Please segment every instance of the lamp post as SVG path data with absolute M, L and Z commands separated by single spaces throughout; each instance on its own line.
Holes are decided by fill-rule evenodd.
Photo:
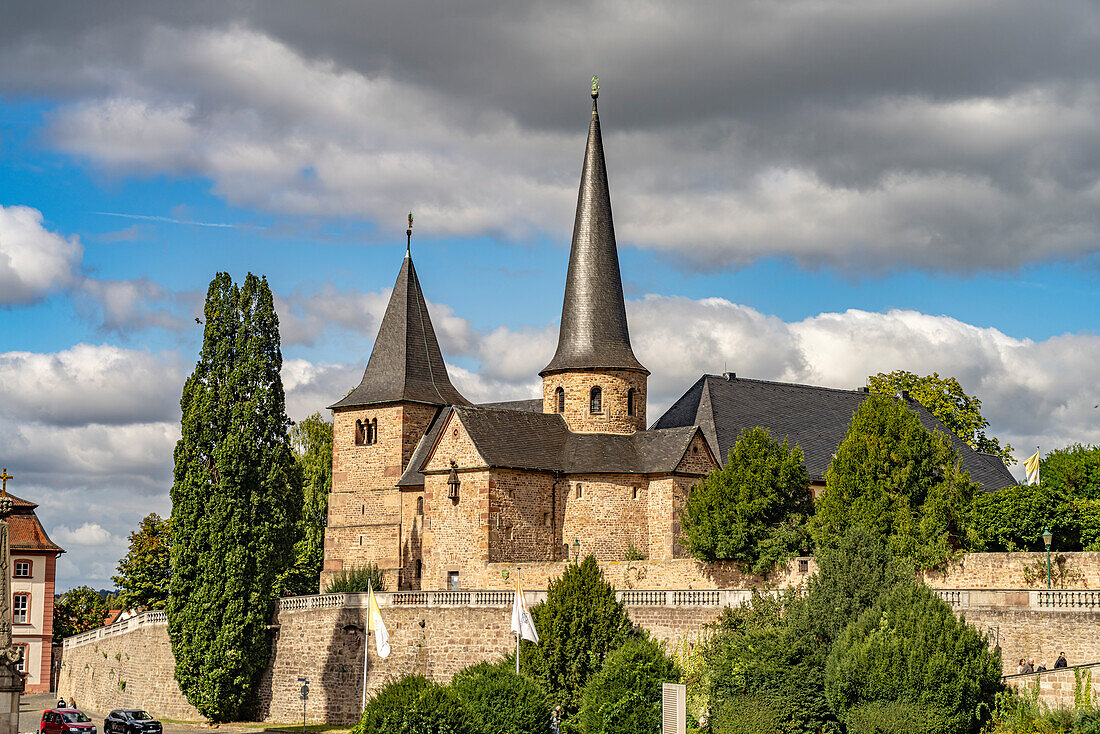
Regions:
M 574 552 L 574 563 L 579 565 L 579 559 L 580 545 L 579 538 L 575 538 L 574 544 L 572 544 Z
M 1051 581 L 1051 568 L 1050 555 L 1052 539 L 1052 535 L 1051 531 L 1048 527 L 1044 532 L 1042 536 L 1046 547 L 1047 557 L 1046 567 L 1047 585 L 1048 590 L 1052 588 Z

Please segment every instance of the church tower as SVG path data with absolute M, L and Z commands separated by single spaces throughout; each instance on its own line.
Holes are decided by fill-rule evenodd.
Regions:
M 433 328 L 410 252 L 406 252 L 361 383 L 341 400 L 329 407 L 334 411 L 333 481 L 329 499 L 322 586 L 340 571 L 375 563 L 391 577 L 391 588 L 397 588 L 398 571 L 419 559 L 420 549 L 409 546 L 409 528 L 402 528 L 402 519 L 415 516 L 416 497 L 406 495 L 396 486 L 418 443 L 439 411 L 446 405 L 469 405 L 469 401 L 451 384 Z
M 597 106 L 598 86 L 594 78 L 592 94 L 593 101 L 588 138 L 581 177 L 557 350 L 552 360 L 541 372 L 545 413 L 561 413 L 573 432 L 629 434 L 646 428 L 647 369 L 636 359 L 630 344 Z

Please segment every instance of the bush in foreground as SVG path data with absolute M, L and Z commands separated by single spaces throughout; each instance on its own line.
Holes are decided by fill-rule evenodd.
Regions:
M 679 682 L 680 671 L 676 663 L 665 652 L 661 643 L 642 637 L 629 640 L 607 657 L 603 667 L 590 681 L 584 691 L 579 717 L 582 730 L 587 734 L 656 734 L 661 731 L 662 682 Z
M 461 699 L 448 688 L 432 682 L 419 675 L 406 675 L 387 684 L 370 698 L 365 711 L 358 724 L 351 730 L 351 734 L 483 734 Z
M 451 689 L 465 704 L 471 716 L 486 734 L 544 734 L 547 726 L 548 714 L 544 692 L 532 679 L 514 674 L 510 661 L 506 660 L 495 664 L 484 662 L 466 668 L 455 675 L 450 684 Z

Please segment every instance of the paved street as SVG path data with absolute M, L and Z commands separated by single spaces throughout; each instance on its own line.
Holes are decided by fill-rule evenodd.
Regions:
M 269 727 L 261 724 L 243 725 L 225 725 L 214 727 L 207 725 L 175 723 L 163 723 L 163 734 L 194 734 L 194 732 L 216 730 L 232 734 L 258 734 L 262 732 L 286 732 L 290 734 L 301 729 L 294 727 Z M 20 704 L 20 734 L 36 734 L 43 710 L 56 706 L 57 698 L 52 694 L 31 694 L 22 696 Z M 102 733 L 103 720 L 108 712 L 94 711 L 81 706 L 77 706 L 90 717 Z M 336 733 L 344 730 L 324 728 L 323 731 Z M 316 727 L 309 727 L 309 731 L 317 731 Z

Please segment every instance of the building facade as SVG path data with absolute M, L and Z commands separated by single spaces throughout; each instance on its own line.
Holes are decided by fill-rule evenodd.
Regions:
M 19 669 L 26 674 L 26 693 L 49 692 L 53 667 L 52 648 L 56 563 L 63 550 L 50 539 L 34 511 L 37 505 L 9 494 L 13 502 L 13 513 L 8 517 L 11 558 L 12 618 L 12 644 L 22 648 L 23 656 Z
M 865 391 L 852 391 L 705 375 L 647 430 L 646 408 L 649 371 L 636 358 L 630 342 L 595 91 L 580 182 L 557 349 L 542 372 L 542 398 L 473 405 L 450 382 L 411 257 L 407 251 L 361 383 L 334 406 L 333 484 L 330 496 L 322 585 L 342 571 L 374 562 L 385 570 L 391 588 L 468 589 L 488 564 L 564 560 L 574 551 L 606 561 L 643 556 L 653 561 L 685 557 L 677 516 L 695 482 L 722 463 L 742 429 L 763 426 L 803 448 L 809 473 L 817 486 Z M 983 487 L 994 489 L 1016 483 L 1000 461 L 974 452 L 912 400 L 925 425 L 952 435 L 964 466 Z

